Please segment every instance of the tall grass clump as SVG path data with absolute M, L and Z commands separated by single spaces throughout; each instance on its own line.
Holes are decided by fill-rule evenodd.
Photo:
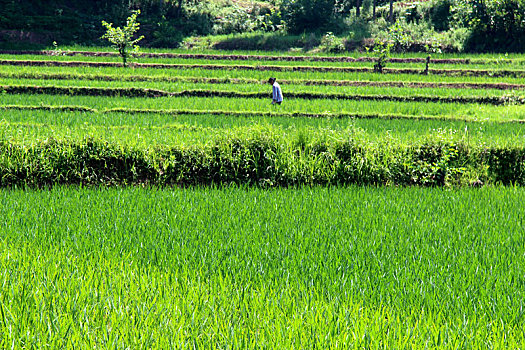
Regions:
M 394 138 L 377 141 L 369 141 L 360 129 L 352 128 L 344 132 L 320 131 L 307 138 L 300 140 L 279 133 L 280 128 L 268 127 L 233 128 L 226 134 L 218 134 L 207 143 L 194 145 L 157 145 L 152 147 L 127 145 L 89 138 L 83 139 L 49 139 L 31 142 L 25 142 L 4 140 L 0 142 L 0 185 L 4 187 L 21 186 L 39 187 L 63 184 L 116 185 L 182 185 L 243 184 L 261 186 L 340 185 L 358 184 L 365 185 L 412 185 L 435 186 L 464 185 L 473 182 L 516 184 L 525 184 L 525 152 L 524 148 L 469 146 L 460 141 L 451 141 L 445 137 L 424 139 L 414 143 L 396 142 Z

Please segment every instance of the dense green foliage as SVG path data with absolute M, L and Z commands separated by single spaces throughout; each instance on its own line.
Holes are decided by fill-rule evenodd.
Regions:
M 280 16 L 278 11 L 266 1 L 253 1 L 250 6 L 241 6 L 235 2 L 172 0 L 167 1 L 151 0 L 124 1 L 96 0 L 88 3 L 82 0 L 63 1 L 57 0 L 51 2 L 38 0 L 29 2 L 13 0 L 5 0 L 5 5 L 0 7 L 0 29 L 8 30 L 4 33 L 0 33 L 0 41 L 11 41 L 14 46 L 20 45 L 15 39 L 18 34 L 31 44 L 49 45 L 53 42 L 85 44 L 101 43 L 100 38 L 105 32 L 100 24 L 102 20 L 119 24 L 124 22 L 132 11 L 140 9 L 143 14 L 143 29 L 140 34 L 146 34 L 146 41 L 150 46 L 173 47 L 179 45 L 184 36 L 189 35 L 225 34 L 247 32 L 255 30 L 272 31 L 277 30 L 280 23 Z M 26 37 L 22 33 L 29 33 Z
M 330 31 L 334 24 L 335 8 L 336 0 L 288 0 L 283 3 L 284 16 L 287 22 L 288 28 L 292 34 L 299 34 L 308 31 L 313 31 L 317 30 L 326 31 Z
M 96 0 L 87 2 L 79 0 L 68 1 L 62 0 L 49 1 L 43 0 L 26 1 L 6 0 L 4 6 L 0 6 L 0 29 L 30 31 L 36 34 L 56 33 L 52 40 L 57 40 L 61 42 L 77 42 L 82 43 L 94 41 L 102 35 L 103 31 L 100 25 L 100 20 L 119 21 L 124 20 L 128 13 L 128 2 L 121 0 Z
M 222 0 L 204 1 L 180 0 L 92 1 L 88 7 L 84 1 L 35 1 L 29 2 L 6 0 L 4 6 L 0 7 L 0 47 L 23 47 L 24 43 L 50 47 L 52 42 L 87 44 L 101 43 L 100 38 L 104 32 L 100 24 L 101 20 L 121 24 L 132 11 L 140 9 L 143 14 L 143 29 L 140 33 L 146 36 L 145 45 L 157 47 L 178 47 L 195 48 L 289 50 L 293 48 L 301 48 L 306 51 L 314 49 L 329 52 L 373 46 L 375 39 L 388 40 L 399 50 L 407 51 L 440 52 L 472 51 L 477 52 L 523 52 L 525 27 L 523 17 L 525 0 L 478 0 L 392 1 L 392 9 L 389 1 L 347 0 L 257 0 L 244 1 Z M 328 46 L 326 38 L 331 38 Z
M 475 52 L 491 52 L 495 51 L 518 52 L 523 52 L 525 45 L 525 0 L 483 1 L 479 0 L 471 1 L 467 1 L 461 0 L 459 3 L 458 13 L 460 11 L 465 13 L 464 21 L 468 22 L 472 29 L 472 34 L 468 39 L 466 45 L 467 50 Z

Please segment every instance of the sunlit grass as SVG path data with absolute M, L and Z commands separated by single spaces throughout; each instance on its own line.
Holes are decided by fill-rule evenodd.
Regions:
M 457 121 L 394 119 L 390 120 L 379 119 L 323 118 L 303 118 L 252 116 L 206 115 L 172 115 L 164 113 L 101 113 L 46 111 L 27 111 L 7 110 L 2 112 L 3 119 L 0 123 L 0 139 L 21 142 L 31 142 L 51 138 L 82 139 L 86 137 L 92 137 L 122 144 L 134 144 L 138 143 L 142 146 L 159 144 L 166 145 L 206 143 L 218 136 L 239 128 L 249 128 L 255 125 L 262 125 L 274 128 L 280 132 L 294 138 L 302 132 L 312 136 L 318 131 L 344 134 L 349 130 L 360 129 L 369 140 L 390 138 L 406 143 L 411 143 L 445 133 L 449 139 L 476 145 L 484 144 L 504 146 L 509 145 L 516 146 L 525 144 L 525 125 L 512 123 L 470 122 Z
M 57 188 L 50 191 L 0 191 L 0 277 L 2 282 L 0 336 L 1 347 L 140 347 L 157 348 L 178 347 L 309 348 L 314 347 L 363 348 L 522 348 L 525 340 L 522 313 L 524 261 L 523 248 L 523 190 L 512 188 L 492 188 L 454 191 L 437 189 L 399 188 L 306 188 L 297 190 L 217 189 L 126 189 L 98 190 Z
M 135 98 L 102 97 L 90 96 L 33 95 L 32 95 L 3 95 L 1 105 L 9 105 L 36 106 L 40 105 L 59 106 L 83 106 L 102 110 L 114 108 L 141 109 L 172 109 L 206 111 L 261 112 L 278 114 L 283 113 L 327 113 L 382 114 L 397 114 L 413 116 L 431 116 L 443 119 L 464 119 L 474 121 L 506 121 L 523 119 L 525 115 L 525 107 L 518 105 L 498 106 L 475 104 L 453 103 L 419 102 L 363 101 L 339 100 L 318 100 L 288 99 L 280 106 L 272 106 L 270 95 L 268 99 L 252 98 L 238 98 L 216 97 L 211 98 L 191 97 Z
M 505 77 L 492 77 L 488 76 L 474 77 L 458 77 L 437 75 L 403 74 L 383 74 L 363 72 L 303 72 L 299 71 L 295 72 L 273 72 L 246 70 L 206 70 L 197 68 L 172 70 L 166 69 L 139 68 L 135 69 L 131 68 L 126 69 L 121 67 L 42 67 L 20 66 L 4 66 L 0 65 L 0 72 L 19 73 L 29 73 L 33 72 L 52 73 L 93 74 L 106 74 L 130 76 L 135 75 L 158 77 L 196 77 L 245 78 L 256 79 L 262 81 L 267 81 L 270 76 L 275 76 L 279 79 L 295 80 L 299 79 L 316 80 L 354 80 L 377 81 L 404 81 L 445 82 L 491 82 L 502 83 L 500 82 L 523 84 L 525 83 L 525 78 Z
M 456 97 L 468 97 L 513 96 L 515 98 L 525 98 L 525 90 L 474 89 L 437 87 L 433 88 L 417 87 L 386 87 L 364 86 L 317 86 L 297 84 L 281 83 L 285 94 L 296 93 L 309 93 L 326 94 L 328 99 L 330 94 L 361 95 L 411 96 L 415 95 L 419 96 Z M 170 92 L 179 92 L 187 90 L 223 91 L 238 92 L 271 93 L 271 87 L 259 83 L 231 84 L 226 83 L 220 84 L 196 83 L 183 81 L 175 82 L 141 81 L 107 81 L 85 80 L 69 80 L 13 79 L 0 78 L 0 85 L 13 86 L 21 85 L 38 86 L 81 87 L 114 88 L 132 88 L 155 89 Z

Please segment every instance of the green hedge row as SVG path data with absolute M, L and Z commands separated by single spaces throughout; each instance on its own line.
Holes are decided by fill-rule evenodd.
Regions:
M 155 89 L 133 88 L 116 88 L 82 87 L 42 86 L 14 85 L 4 85 L 0 87 L 0 93 L 13 94 L 52 94 L 77 96 L 136 97 L 145 97 L 149 98 L 160 97 L 211 97 L 234 98 L 271 98 L 271 93 L 255 92 L 217 91 L 209 90 L 185 90 L 178 92 L 169 92 Z M 450 97 L 417 95 L 405 96 L 381 95 L 374 95 L 327 93 L 287 92 L 284 97 L 291 99 L 332 99 L 339 100 L 372 101 L 415 102 L 463 103 L 472 103 L 498 105 L 509 104 L 525 104 L 525 98 L 504 96 L 503 97 L 491 96 L 466 96 Z
M 41 187 L 66 184 L 101 185 L 140 185 L 171 186 L 239 184 L 259 186 L 342 185 L 356 184 L 365 185 L 411 185 L 432 186 L 485 184 L 496 183 L 525 185 L 525 149 L 515 148 L 469 148 L 464 145 L 441 141 L 431 142 L 414 145 L 378 144 L 350 137 L 346 140 L 318 139 L 309 139 L 307 135 L 301 135 L 289 140 L 272 133 L 251 130 L 214 140 L 205 146 L 185 147 L 176 146 L 160 148 L 140 149 L 91 139 L 79 140 L 48 140 L 26 145 L 0 141 L 0 187 L 22 186 Z
M 345 73 L 374 72 L 374 68 L 370 67 L 327 67 L 305 66 L 284 66 L 262 65 L 246 65 L 200 64 L 172 64 L 150 63 L 134 63 L 129 65 L 138 68 L 171 69 L 192 69 L 215 70 L 241 70 L 279 72 L 288 71 L 315 72 L 338 72 Z M 0 60 L 0 65 L 23 66 L 40 66 L 63 67 L 121 67 L 122 63 L 111 62 L 62 61 L 40 60 Z M 427 74 L 451 76 L 480 76 L 503 77 L 525 77 L 525 70 L 498 70 L 462 69 L 429 69 Z M 399 74 L 425 74 L 424 69 L 408 68 L 384 68 L 382 73 Z
M 246 78 L 231 78 L 227 77 L 221 78 L 192 77 L 160 76 L 127 75 L 123 76 L 95 74 L 46 73 L 28 73 L 0 72 L 0 78 L 21 79 L 50 80 L 83 80 L 102 81 L 157 82 L 182 82 L 195 83 L 218 84 L 267 84 L 267 80 L 261 80 Z M 295 79 L 291 80 L 279 79 L 280 83 L 288 85 L 327 86 L 345 86 L 364 87 L 368 86 L 379 87 L 429 88 L 471 89 L 483 89 L 512 90 L 525 89 L 525 84 L 495 83 L 477 83 L 463 82 L 459 83 L 437 82 L 384 81 L 360 81 L 338 80 L 313 80 Z

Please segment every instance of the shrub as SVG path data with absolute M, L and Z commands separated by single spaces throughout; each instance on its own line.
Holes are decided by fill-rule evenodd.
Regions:
M 321 51 L 329 53 L 340 53 L 344 51 L 345 51 L 345 46 L 342 38 L 339 38 L 335 36 L 332 32 L 328 32 L 321 38 L 321 42 L 319 48 Z
M 225 34 L 240 33 L 251 32 L 258 28 L 260 25 L 259 21 L 263 21 L 261 19 L 252 17 L 244 8 L 236 5 L 233 5 L 220 9 L 217 15 L 216 23 L 213 27 L 213 33 L 218 34 Z
M 378 73 L 382 73 L 390 56 L 391 49 L 393 45 L 392 43 L 377 40 L 374 45 L 372 51 L 377 56 L 377 60 L 373 67 L 374 71 Z
M 411 39 L 409 35 L 409 32 L 406 27 L 408 27 L 398 20 L 393 25 L 389 27 L 388 32 L 388 41 L 391 43 L 393 51 L 398 52 L 404 52 L 409 47 Z
M 281 28 L 281 13 L 269 5 L 264 5 L 256 4 L 251 7 L 244 5 L 240 5 L 232 1 L 226 1 L 221 3 L 213 2 L 198 2 L 194 4 L 188 4 L 185 6 L 184 17 L 180 24 L 180 28 L 186 35 L 211 35 L 209 34 L 224 35 L 242 33 L 249 33 L 255 31 L 275 31 Z
M 425 22 L 417 23 L 408 23 L 403 20 L 397 20 L 395 24 L 389 27 L 385 23 L 381 18 L 376 24 L 370 27 L 372 36 L 379 40 L 392 43 L 394 52 L 428 52 L 429 50 L 433 52 L 457 52 L 463 49 L 464 42 L 467 36 L 468 30 L 461 28 L 455 28 L 445 32 L 438 33 Z

